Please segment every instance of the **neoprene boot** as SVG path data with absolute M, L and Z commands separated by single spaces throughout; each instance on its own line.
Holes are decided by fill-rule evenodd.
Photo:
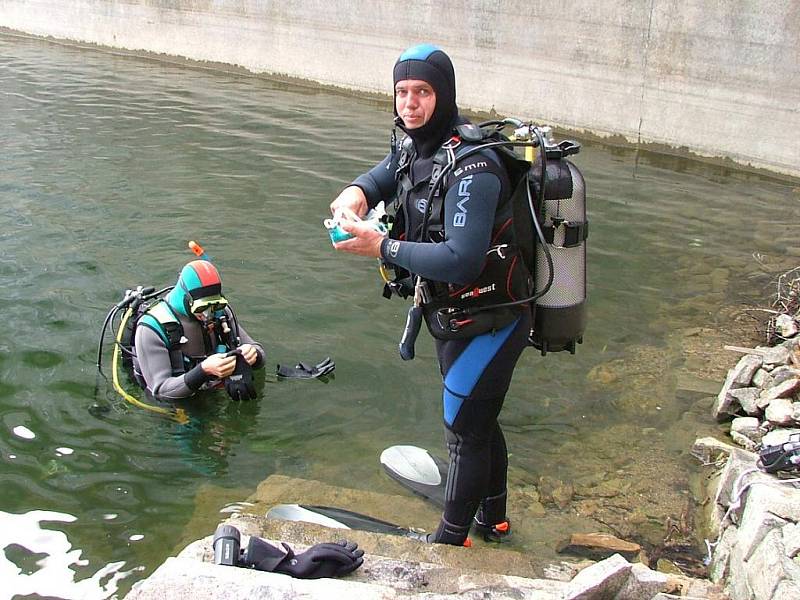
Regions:
M 412 531 L 407 536 L 426 543 L 438 543 L 459 546 L 470 547 L 472 544 L 468 536 L 470 525 L 462 526 L 454 525 L 442 519 L 435 533 L 422 534 Z
M 474 519 L 476 532 L 482 535 L 485 540 L 490 542 L 501 543 L 510 541 L 511 537 L 511 532 L 510 521 L 506 516 L 506 511 L 507 491 L 501 494 L 496 496 L 484 498 L 481 502 Z

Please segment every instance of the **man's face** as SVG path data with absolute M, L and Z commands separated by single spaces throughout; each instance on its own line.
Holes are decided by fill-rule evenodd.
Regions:
M 423 80 L 401 80 L 395 86 L 395 108 L 407 129 L 416 129 L 426 124 L 433 115 L 436 104 L 436 95 L 431 85 Z

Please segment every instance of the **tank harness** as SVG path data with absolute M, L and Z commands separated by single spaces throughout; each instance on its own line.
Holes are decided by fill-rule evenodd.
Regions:
M 187 369 L 186 361 L 191 360 L 182 353 L 182 347 L 185 342 L 183 328 L 177 316 L 167 302 L 163 299 L 158 299 L 155 303 L 145 308 L 133 324 L 130 333 L 130 338 L 127 347 L 130 352 L 131 365 L 126 365 L 132 367 L 132 356 L 135 352 L 134 346 L 135 330 L 137 326 L 145 326 L 158 334 L 169 352 L 172 376 L 182 375 Z M 145 388 L 146 384 L 139 373 L 132 368 L 133 377 L 141 387 Z
M 443 221 L 445 193 L 451 181 L 460 175 L 458 167 L 468 157 L 491 149 L 508 175 L 501 178 L 501 195 L 483 270 L 476 280 L 465 287 L 423 279 L 401 268 L 383 264 L 381 271 L 394 268 L 395 279 L 385 278 L 384 297 L 414 295 L 414 305 L 422 308 L 431 334 L 441 339 L 469 337 L 504 326 L 516 318 L 515 306 L 530 303 L 535 323 L 529 342 L 543 352 L 567 350 L 574 354 L 576 343 L 581 343 L 585 324 L 585 241 L 588 235 L 583 177 L 578 170 L 566 157 L 580 151 L 578 143 L 565 141 L 557 145 L 548 144 L 540 128 L 510 120 L 456 126 L 453 137 L 434 154 L 430 177 L 413 184 L 408 171 L 415 157 L 410 137 L 402 141 L 396 174 L 397 194 L 387 210 L 391 239 L 438 242 L 445 239 Z M 426 184 L 428 189 L 426 209 L 421 226 L 409 230 L 407 201 Z M 500 132 L 509 124 L 518 127 L 511 138 Z M 526 147 L 526 158 L 522 159 L 513 149 L 514 145 Z

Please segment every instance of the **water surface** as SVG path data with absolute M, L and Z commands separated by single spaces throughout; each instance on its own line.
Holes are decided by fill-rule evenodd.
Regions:
M 337 191 L 386 153 L 391 115 L 385 108 L 358 99 L 259 79 L 0 33 L 0 307 L 5 325 L 0 332 L 0 520 L 6 548 L 0 571 L 15 581 L 14 593 L 98 597 L 125 592 L 185 542 L 190 519 L 212 532 L 226 503 L 244 499 L 271 473 L 314 479 L 333 485 L 398 493 L 376 464 L 380 451 L 389 444 L 412 443 L 443 452 L 439 380 L 431 339 L 422 334 L 413 363 L 400 362 L 396 349 L 407 306 L 383 300 L 375 261 L 335 254 L 320 223 Z M 575 161 L 584 172 L 590 196 L 589 327 L 577 354 L 540 356 L 531 349 L 521 359 L 502 416 L 510 448 L 512 513 L 519 532 L 512 548 L 549 559 L 566 531 L 609 531 L 655 545 L 669 533 L 669 523 L 693 507 L 690 478 L 701 469 L 687 454 L 694 436 L 717 431 L 708 418 L 709 398 L 722 368 L 710 361 L 723 343 L 741 343 L 744 327 L 725 333 L 744 303 L 762 301 L 771 275 L 796 263 L 797 184 L 686 160 L 587 143 Z M 247 330 L 267 347 L 269 364 L 334 357 L 338 368 L 331 382 L 263 382 L 257 402 L 238 404 L 221 395 L 198 400 L 186 425 L 129 406 L 96 371 L 96 348 L 103 317 L 128 286 L 171 284 L 190 255 L 185 246 L 190 238 L 202 242 L 222 272 L 225 288 Z M 49 545 L 31 542 L 36 530 L 48 532 Z

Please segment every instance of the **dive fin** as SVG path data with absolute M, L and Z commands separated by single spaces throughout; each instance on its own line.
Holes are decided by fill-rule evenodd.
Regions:
M 427 450 L 415 446 L 403 445 L 396 445 L 386 449 L 381 453 L 380 461 L 387 474 L 405 487 L 441 508 L 444 507 L 446 485 L 448 469 L 448 464 L 443 460 L 430 454 Z
M 353 529 L 370 532 L 406 536 L 410 534 L 411 530 L 370 516 L 339 508 L 313 505 L 287 504 L 273 506 L 266 514 L 267 518 L 291 521 L 300 521 L 313 523 L 333 528 L 348 529 Z

